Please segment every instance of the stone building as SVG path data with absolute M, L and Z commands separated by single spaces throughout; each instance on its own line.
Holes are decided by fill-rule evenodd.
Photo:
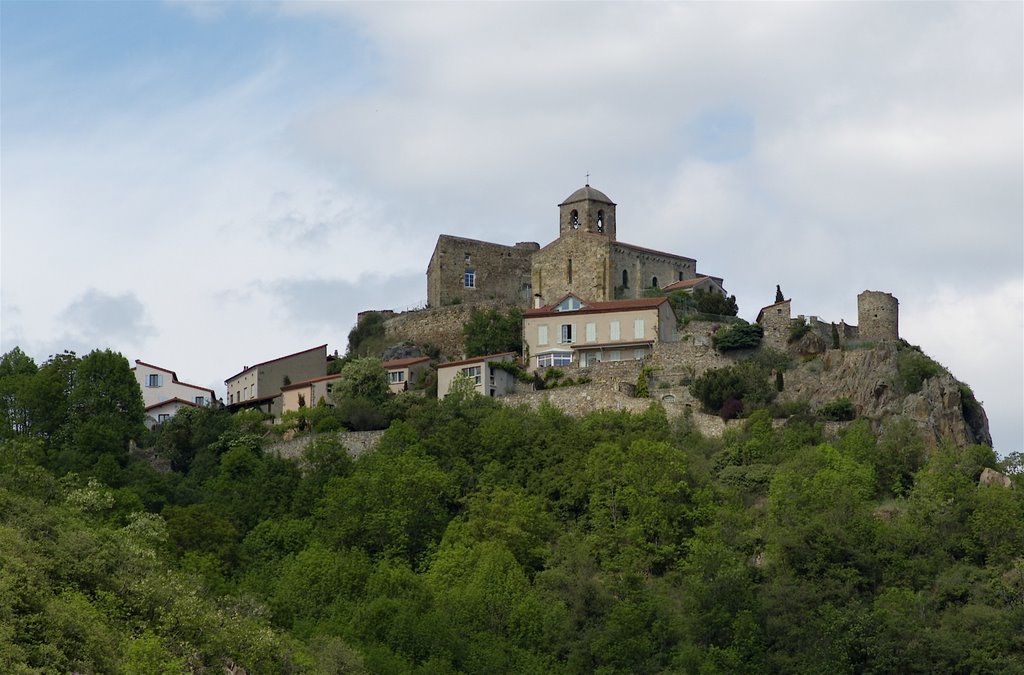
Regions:
M 891 293 L 864 290 L 858 297 L 858 319 L 859 339 L 865 341 L 895 341 L 899 339 L 898 328 L 898 301 Z
M 617 238 L 616 204 L 605 195 L 588 184 L 574 192 L 559 205 L 559 237 L 542 248 L 531 242 L 508 246 L 444 235 L 440 236 L 429 263 L 427 272 L 428 304 L 433 307 L 462 303 L 485 302 L 539 308 L 571 293 L 587 301 L 605 301 L 642 297 L 646 290 L 697 278 L 696 259 L 620 242 Z M 714 278 L 720 286 L 722 279 Z

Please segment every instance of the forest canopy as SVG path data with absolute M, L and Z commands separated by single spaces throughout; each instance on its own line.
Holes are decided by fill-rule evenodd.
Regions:
M 1024 488 L 1018 456 L 1000 462 L 988 446 L 925 448 L 912 423 L 896 422 L 877 432 L 862 419 L 827 439 L 819 422 L 795 417 L 777 428 L 764 410 L 731 425 L 722 438 L 704 438 L 687 418 L 670 420 L 656 403 L 643 415 L 604 410 L 574 419 L 545 404 L 538 410 L 508 407 L 479 395 L 388 401 L 390 424 L 374 450 L 352 458 L 335 433 L 311 434 L 301 457 L 291 460 L 268 451 L 271 439 L 261 415 L 205 407 L 184 411 L 149 433 L 142 426 L 141 398 L 125 358 L 110 352 L 58 355 L 39 366 L 18 350 L 0 358 L 0 668 L 12 673 L 66 672 L 155 673 L 213 672 L 292 673 L 1024 672 Z M 978 486 L 985 467 L 1010 472 L 1014 487 Z M 374 388 L 351 393 L 367 401 L 379 392 Z

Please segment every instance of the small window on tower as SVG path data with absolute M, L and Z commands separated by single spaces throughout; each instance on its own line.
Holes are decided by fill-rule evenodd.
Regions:
M 651 288 L 658 288 L 658 280 L 656 276 L 655 275 L 652 279 L 651 284 Z
M 678 271 L 678 281 L 682 281 L 684 278 L 684 273 L 680 271 L 679 273 Z
M 604 217 L 603 210 L 599 210 L 597 214 L 597 218 L 596 227 L 597 232 L 602 233 L 604 232 Z
M 623 269 L 622 274 L 622 287 L 625 289 L 629 289 L 628 271 Z
M 573 209 L 570 214 L 570 224 L 573 229 L 579 229 L 580 225 L 579 215 L 577 210 Z
M 466 264 L 470 264 L 471 262 L 471 257 L 470 253 L 465 253 L 464 256 L 464 263 Z

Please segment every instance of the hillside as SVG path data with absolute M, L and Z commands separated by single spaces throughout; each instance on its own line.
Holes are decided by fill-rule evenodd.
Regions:
M 672 419 L 656 404 L 642 414 L 602 411 L 572 417 L 542 403 L 535 411 L 460 391 L 443 400 L 403 395 L 387 405 L 391 422 L 374 449 L 352 459 L 332 433 L 314 436 L 297 462 L 263 452 L 274 437 L 257 414 L 197 408 L 181 413 L 140 441 L 171 466 L 160 472 L 119 444 L 136 432 L 128 422 L 139 412 L 129 389 L 109 389 L 129 367 L 107 352 L 41 366 L 0 369 L 7 415 L 17 411 L 20 424 L 3 426 L 0 459 L 0 670 L 16 673 L 43 672 L 429 673 L 844 672 L 1024 672 L 1024 482 L 1016 457 L 1000 463 L 987 445 L 944 443 L 930 449 L 916 421 L 898 416 L 883 393 L 876 407 L 888 415 L 879 432 L 865 415 L 826 440 L 824 424 L 799 414 L 774 425 L 767 407 L 731 424 L 719 438 L 703 436 L 685 414 Z M 73 380 L 66 408 L 38 407 L 28 393 Z M 867 350 L 835 358 L 828 372 L 860 369 L 883 352 Z M 787 371 L 784 393 L 805 396 L 801 364 Z M 937 381 L 913 395 L 951 397 L 952 385 Z M 978 484 L 985 468 L 1009 473 L 1009 483 Z

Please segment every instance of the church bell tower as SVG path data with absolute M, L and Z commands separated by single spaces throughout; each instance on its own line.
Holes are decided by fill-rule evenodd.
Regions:
M 606 195 L 587 184 L 573 193 L 559 205 L 560 215 L 560 237 L 579 232 L 586 232 L 606 236 L 611 242 L 616 240 L 615 204 Z

